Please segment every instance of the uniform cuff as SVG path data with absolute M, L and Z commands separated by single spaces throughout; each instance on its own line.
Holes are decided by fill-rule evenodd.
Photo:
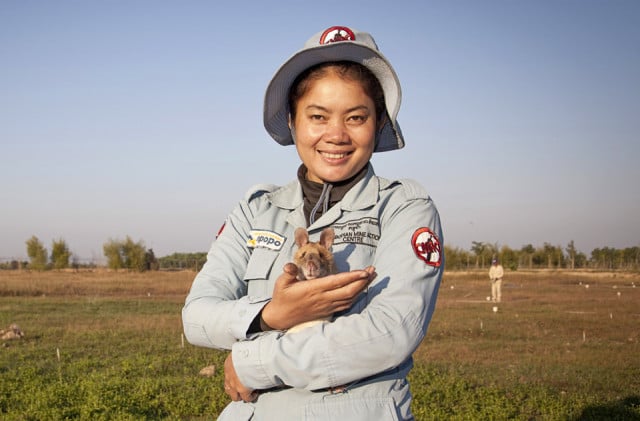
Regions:
M 248 339 L 249 333 L 249 329 L 253 321 L 263 308 L 271 299 L 267 297 L 254 297 L 250 296 L 243 300 L 244 299 L 238 300 L 233 310 L 235 314 L 229 318 L 230 322 L 228 329 L 232 336 L 240 340 Z
M 274 331 L 263 334 L 254 340 L 237 342 L 232 347 L 232 357 L 235 370 L 240 380 L 244 386 L 255 390 L 264 389 L 280 386 L 284 384 L 274 376 L 270 376 L 267 371 L 267 366 L 266 362 L 270 361 L 273 355 L 273 348 L 277 337 L 283 333 Z

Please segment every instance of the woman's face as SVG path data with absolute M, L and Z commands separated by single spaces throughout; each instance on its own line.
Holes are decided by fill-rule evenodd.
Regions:
M 293 124 L 295 131 L 295 144 L 299 155 L 308 170 L 307 179 L 319 183 L 330 182 L 337 182 L 348 179 L 358 173 L 370 160 L 375 146 L 376 116 L 374 101 L 365 93 L 359 82 L 341 78 L 335 71 L 329 70 L 325 76 L 319 79 L 312 81 L 306 93 L 298 100 Z

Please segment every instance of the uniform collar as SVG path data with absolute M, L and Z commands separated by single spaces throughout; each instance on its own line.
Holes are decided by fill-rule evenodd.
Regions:
M 333 208 L 329 210 L 328 214 L 337 208 L 349 211 L 360 210 L 373 206 L 377 201 L 379 194 L 380 182 L 374 171 L 372 164 L 369 163 L 365 176 L 345 194 L 341 201 Z M 268 196 L 272 204 L 280 208 L 292 210 L 299 208 L 302 212 L 303 199 L 302 188 L 298 179 L 268 194 Z

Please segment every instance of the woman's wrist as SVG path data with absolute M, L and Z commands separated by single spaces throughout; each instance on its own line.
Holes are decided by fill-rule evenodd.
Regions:
M 263 331 L 279 330 L 271 325 L 272 320 L 269 313 L 271 309 L 271 302 L 268 302 L 262 309 L 258 315 L 259 318 L 260 328 Z
M 274 330 L 274 329 L 267 324 L 264 320 L 262 316 L 262 310 L 259 315 L 260 330 L 264 332 Z

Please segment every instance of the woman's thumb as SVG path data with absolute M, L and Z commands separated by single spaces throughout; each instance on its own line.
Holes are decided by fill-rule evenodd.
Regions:
M 283 275 L 290 275 L 288 276 L 283 276 L 287 282 L 288 283 L 292 282 L 297 280 L 298 268 L 294 263 L 287 263 L 283 268 Z

